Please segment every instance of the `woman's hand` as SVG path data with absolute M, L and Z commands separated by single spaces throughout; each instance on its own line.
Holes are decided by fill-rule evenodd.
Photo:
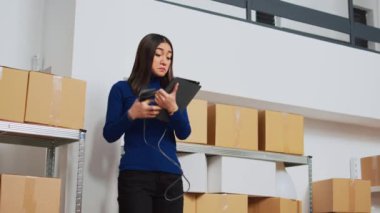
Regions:
M 155 97 L 155 101 L 160 107 L 165 109 L 168 111 L 169 115 L 171 115 L 178 110 L 178 106 L 176 100 L 176 94 L 178 90 L 179 84 L 178 82 L 173 89 L 173 90 L 171 93 L 167 93 L 165 90 L 161 89 L 156 92 Z
M 128 117 L 132 120 L 134 120 L 138 118 L 153 118 L 157 116 L 162 108 L 158 106 L 153 105 L 149 105 L 149 104 L 151 101 L 152 100 L 148 100 L 141 102 L 140 102 L 137 98 L 131 107 L 128 111 Z

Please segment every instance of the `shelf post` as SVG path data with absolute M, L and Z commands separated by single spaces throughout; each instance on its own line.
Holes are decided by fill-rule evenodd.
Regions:
M 82 211 L 82 203 L 83 183 L 83 171 L 84 167 L 85 149 L 85 136 L 86 132 L 85 131 L 81 131 L 80 134 L 79 146 L 78 157 L 78 161 L 77 178 L 76 197 L 75 213 L 81 213 Z
M 313 196 L 312 185 L 312 156 L 308 156 L 307 158 L 308 172 L 309 188 L 309 212 L 312 213 L 313 213 L 313 205 L 312 200 Z
M 48 177 L 52 177 L 54 176 L 55 158 L 55 147 L 56 149 L 54 142 L 52 142 L 51 145 L 50 145 L 47 147 L 46 160 L 45 175 Z

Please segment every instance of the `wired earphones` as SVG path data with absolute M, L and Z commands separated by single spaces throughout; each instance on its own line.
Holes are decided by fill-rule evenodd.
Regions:
M 143 119 L 143 135 L 144 143 L 154 149 L 159 152 L 166 158 L 174 165 L 180 170 L 181 174 L 177 179 L 166 188 L 164 194 L 164 198 L 168 201 L 174 201 L 183 197 L 184 193 L 188 192 L 190 188 L 190 182 L 184 174 L 182 169 L 180 165 L 166 154 L 162 149 L 160 145 L 167 131 L 167 127 L 163 132 L 163 133 L 159 139 L 158 143 L 157 144 L 157 148 L 151 144 L 147 142 L 146 137 L 146 119 Z M 182 175 L 188 184 L 188 188 L 181 194 L 173 198 L 169 198 L 167 195 L 170 189 L 176 185 L 182 178 Z

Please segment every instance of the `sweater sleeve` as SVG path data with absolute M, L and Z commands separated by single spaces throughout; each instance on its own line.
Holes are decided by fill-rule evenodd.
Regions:
M 131 125 L 133 121 L 128 118 L 128 110 L 130 106 L 126 107 L 126 111 L 123 107 L 125 103 L 123 103 L 124 98 L 122 88 L 119 84 L 115 84 L 111 89 L 110 93 L 109 93 L 107 109 L 106 120 L 103 130 L 103 136 L 109 143 L 114 142 L 120 138 Z
M 176 135 L 178 139 L 184 140 L 185 139 L 189 136 L 191 132 L 191 128 L 190 123 L 188 117 L 187 110 L 185 109 L 183 110 L 178 110 L 171 116 L 170 117 L 170 124 L 173 128 Z

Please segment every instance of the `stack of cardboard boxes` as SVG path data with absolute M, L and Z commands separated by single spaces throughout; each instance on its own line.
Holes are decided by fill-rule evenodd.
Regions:
M 281 198 L 251 198 L 249 199 L 248 212 L 251 213 L 262 213 L 266 212 L 285 213 L 302 213 L 302 205 L 301 201 Z
M 269 212 L 273 213 L 288 212 L 301 212 L 301 202 L 284 198 L 276 198 L 276 164 L 271 162 L 224 156 L 210 156 L 206 157 L 204 153 L 180 153 L 179 157 L 185 175 L 191 182 L 189 191 L 184 198 L 185 204 L 184 213 L 219 212 L 228 213 Z M 303 155 L 303 116 L 271 111 L 264 111 L 260 112 L 256 109 L 238 106 L 209 103 L 203 100 L 193 100 L 187 108 L 192 129 L 192 133 L 189 138 L 182 142 L 252 151 L 266 151 L 300 155 Z M 251 196 L 266 197 L 261 199 L 247 198 Z M 184 191 L 189 187 L 184 179 Z
M 249 150 L 258 150 L 258 111 L 255 109 L 236 106 L 227 105 L 219 104 L 213 104 L 208 107 L 208 129 L 207 135 L 208 139 L 207 143 L 211 145 L 223 147 L 233 148 Z
M 20 122 L 24 122 L 26 101 L 28 80 L 28 72 L 9 68 L 5 67 L 0 67 L 0 119 L 3 120 Z
M 0 67 L 0 120 L 24 123 L 29 123 L 74 129 L 83 129 L 84 123 L 85 100 L 86 84 L 84 81 L 44 73 L 21 70 L 5 67 Z M 50 213 L 58 213 L 60 210 L 60 198 L 61 180 L 54 178 L 33 177 L 14 175 L 0 174 L 0 212 L 27 212 Z
M 185 196 L 185 204 L 184 213 L 202 213 L 215 212 L 228 213 L 248 213 L 248 195 L 226 194 L 202 194 L 200 195 L 189 195 Z
M 191 134 L 187 139 L 183 140 L 176 139 L 180 142 L 185 142 L 201 144 L 207 144 L 207 101 L 203 100 L 193 99 L 195 100 L 192 100 L 187 109 L 187 111 L 192 130 Z
M 2 174 L 0 177 L 0 212 L 9 213 L 23 212 L 54 213 L 60 213 L 60 198 L 61 180 L 56 178 L 48 178 L 36 177 L 13 175 Z
M 361 159 L 361 169 L 362 179 L 349 179 L 337 178 L 318 181 L 313 183 L 313 212 L 319 213 L 328 212 L 336 212 L 369 213 L 371 212 L 371 186 L 380 186 L 380 156 L 369 156 Z
M 262 197 L 248 197 L 247 195 L 231 194 L 186 194 L 184 197 L 184 213 L 252 213 L 302 213 L 302 205 L 301 201 L 285 199 L 284 198 Z
M 363 180 L 352 179 L 334 178 L 335 179 L 330 179 L 318 181 L 313 183 L 313 212 L 317 213 L 334 212 L 338 213 L 342 212 L 361 213 L 371 213 L 371 199 L 370 182 Z
M 284 153 L 291 154 L 300 155 L 304 155 L 304 120 L 303 116 L 281 112 L 278 112 L 266 110 L 259 113 L 259 150 L 264 151 Z
M 86 86 L 86 82 L 80 80 L 43 73 L 14 69 L 6 67 L 0 67 L 0 120 L 31 123 L 74 129 L 83 129 L 84 123 L 85 100 Z

